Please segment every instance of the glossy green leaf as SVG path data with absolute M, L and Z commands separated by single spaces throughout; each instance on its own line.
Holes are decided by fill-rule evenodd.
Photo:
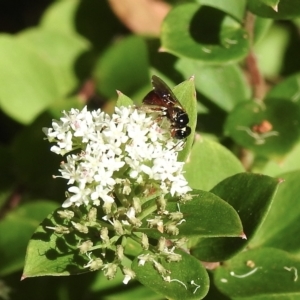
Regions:
M 280 0 L 282 1 L 276 0 L 248 0 L 248 8 L 255 14 L 262 17 L 276 19 L 288 19 L 298 17 L 300 16 L 300 8 L 298 0 Z
M 178 262 L 173 262 L 169 263 L 163 259 L 157 262 L 162 264 L 164 268 L 171 271 L 164 275 L 165 281 L 163 278 L 153 266 L 153 262 L 146 262 L 145 265 L 139 265 L 139 261 L 136 257 L 132 264 L 132 269 L 135 271 L 137 280 L 146 286 L 160 294 L 170 299 L 181 300 L 203 299 L 206 294 L 207 294 L 209 286 L 209 279 L 206 270 L 199 261 L 192 256 L 183 251 L 177 251 L 182 256 L 182 260 Z
M 76 0 L 71 1 L 61 1 L 55 2 L 47 9 L 42 17 L 40 24 L 41 27 L 50 30 L 56 30 L 71 35 L 75 35 L 79 33 L 76 30 L 76 25 L 74 21 L 76 14 L 77 9 L 78 11 L 78 5 L 80 1 Z
M 300 73 L 296 73 L 291 76 L 288 77 L 284 80 L 278 84 L 273 87 L 266 96 L 266 98 L 277 98 L 291 100 L 291 101 L 297 103 L 295 104 L 300 104 Z
M 166 211 L 174 213 L 180 211 L 183 215 L 184 220 L 177 226 L 179 233 L 174 235 L 166 231 L 163 233 L 156 229 L 150 228 L 146 225 L 148 219 L 154 219 L 155 215 L 150 214 L 155 211 L 157 206 L 155 200 L 146 202 L 143 206 L 143 211 L 149 213 L 143 216 L 144 226 L 140 227 L 139 231 L 146 233 L 150 238 L 158 239 L 162 236 L 170 239 L 171 238 L 187 237 L 194 240 L 203 237 L 243 237 L 243 227 L 238 214 L 232 206 L 214 194 L 209 192 L 198 190 L 194 190 L 188 194 L 192 197 L 192 198 L 184 203 L 178 203 L 177 199 L 169 200 L 166 206 Z M 169 216 L 164 216 L 164 223 L 167 225 L 170 221 Z
M 251 150 L 260 155 L 270 157 L 281 157 L 291 150 L 299 140 L 300 132 L 300 128 L 299 124 L 300 120 L 300 111 L 299 106 L 293 102 L 277 98 L 269 98 L 262 102 L 248 101 L 237 106 L 229 115 L 225 125 L 225 131 L 239 144 L 246 148 Z
M 265 221 L 260 229 L 255 236 L 251 245 L 256 246 L 260 245 L 273 247 L 295 253 L 300 254 L 300 241 L 297 237 L 299 229 L 299 219 L 300 205 L 299 201 L 300 193 L 300 170 L 280 175 L 280 177 L 284 181 L 281 185 L 274 199 L 269 213 Z
M 0 36 L 0 79 L 1 83 L 0 88 L 0 105 L 2 110 L 13 119 L 21 123 L 28 124 L 31 122 L 57 98 L 59 94 L 53 70 L 49 64 L 42 58 L 34 52 L 27 48 L 22 43 L 7 35 Z
M 205 5 L 213 7 L 225 12 L 235 18 L 240 22 L 242 22 L 244 17 L 245 12 L 246 0 L 228 0 L 225 2 L 221 0 L 197 0 L 198 4 Z
M 254 42 L 257 43 L 263 39 L 266 35 L 268 32 L 270 28 L 273 23 L 273 21 L 274 20 L 270 19 L 263 18 L 256 16 L 254 22 L 254 27 L 253 31 L 254 37 Z
M 60 95 L 66 95 L 74 91 L 77 87 L 79 83 L 79 79 L 76 73 L 76 65 L 77 61 L 82 54 L 89 49 L 89 43 L 80 37 L 65 33 L 60 31 L 35 28 L 21 32 L 18 37 L 18 39 L 21 43 L 32 51 L 41 56 L 53 69 L 55 76 L 56 84 L 59 90 Z
M 205 261 L 221 261 L 227 259 L 245 247 L 256 231 L 264 220 L 267 214 L 279 182 L 277 179 L 262 175 L 247 173 L 242 173 L 230 177 L 221 182 L 210 191 L 228 202 L 238 213 L 241 219 L 244 231 L 245 234 L 248 240 L 237 238 L 208 238 L 200 239 L 198 243 L 190 252 L 199 259 Z
M 298 170 L 300 169 L 300 159 L 299 161 L 300 153 L 300 143 L 298 142 L 296 146 L 282 159 L 278 161 L 272 160 L 262 159 L 262 161 L 261 162 L 258 158 L 256 164 L 257 164 L 256 169 L 254 166 L 253 170 L 255 171 L 258 170 L 266 175 L 273 176 L 280 176 L 281 173 L 288 172 Z
M 0 221 L 0 246 L 1 250 L 0 263 L 0 275 L 6 275 L 13 272 L 18 271 L 23 267 L 27 244 L 36 227 L 45 216 L 57 206 L 54 202 L 39 200 L 35 202 L 25 204 L 10 212 Z
M 208 190 L 212 188 L 218 183 L 228 177 L 244 171 L 242 164 L 240 162 L 229 150 L 218 143 L 207 139 L 203 139 L 198 137 L 192 147 L 189 157 L 184 166 L 185 175 L 184 175 L 189 184 L 189 186 L 195 189 Z
M 185 142 L 185 146 L 183 150 L 179 153 L 178 157 L 178 161 L 185 161 L 188 156 L 193 143 L 196 125 L 197 119 L 197 108 L 196 93 L 194 83 L 194 79 L 192 76 L 190 79 L 185 81 L 174 87 L 173 91 L 175 95 L 187 113 L 189 117 L 189 121 L 188 125 L 191 129 L 191 133 Z
M 249 44 L 246 33 L 240 24 L 232 18 L 221 11 L 212 7 L 206 6 L 201 6 L 195 3 L 188 3 L 176 7 L 172 9 L 163 22 L 161 38 L 162 42 L 162 49 L 177 56 L 190 58 L 208 63 L 216 64 L 226 62 L 226 63 L 239 60 L 246 56 L 248 52 Z
M 152 300 L 162 300 L 161 296 L 145 286 L 140 284 L 137 287 L 125 288 L 123 283 L 121 283 L 121 287 L 113 293 L 113 291 L 110 292 L 109 295 L 104 298 L 103 297 L 103 292 L 99 294 L 100 299 L 103 300 L 124 300 L 131 299 Z M 105 277 L 106 282 L 108 282 L 106 278 Z M 137 285 L 137 282 L 135 282 L 135 285 Z M 122 273 L 123 277 L 125 276 Z
M 250 99 L 250 91 L 244 75 L 240 68 L 236 65 L 209 66 L 197 61 L 184 58 L 180 58 L 176 64 L 176 69 L 180 71 L 186 77 L 192 74 L 195 76 L 195 86 L 198 91 L 222 109 L 226 111 L 231 111 L 237 103 Z
M 278 3 L 279 5 L 280 0 L 260 0 L 260 1 L 270 7 L 276 11 L 277 9 Z
M 263 76 L 270 78 L 276 78 L 281 75 L 282 68 L 286 65 L 285 58 L 287 49 L 289 45 L 290 39 L 290 33 L 287 27 L 274 23 L 270 28 L 264 37 L 260 42 L 256 43 L 254 49 L 257 59 L 259 69 Z
M 300 282 L 298 277 L 298 273 L 300 266 L 300 260 L 286 252 L 281 250 L 269 248 L 260 248 L 242 252 L 231 260 L 215 270 L 214 275 L 214 280 L 216 285 L 221 292 L 235 299 L 284 299 L 299 299 L 300 293 Z M 289 296 L 292 298 L 284 298 Z M 294 298 L 296 295 L 298 298 Z
M 190 194 L 193 195 L 193 199 L 184 204 L 180 204 L 179 207 L 186 221 L 181 223 L 182 224 L 178 226 L 179 230 L 178 238 L 183 236 L 188 237 L 196 236 L 194 237 L 211 237 L 230 236 L 241 237 L 243 234 L 243 229 L 241 221 L 238 214 L 233 208 L 233 207 L 223 200 L 212 193 L 199 190 L 195 190 Z M 166 210 L 174 212 L 178 210 L 178 203 L 168 203 Z
M 209 272 L 210 280 L 210 288 L 208 293 L 205 298 L 205 300 L 230 300 L 232 299 L 226 296 L 222 293 L 219 291 L 214 282 L 213 277 L 213 273 L 211 272 Z
M 115 97 L 116 93 L 116 89 L 127 95 L 131 96 L 144 86 L 149 84 L 149 78 L 148 61 L 146 45 L 144 41 L 141 37 L 134 36 L 130 36 L 119 41 L 114 44 L 104 53 L 100 57 L 96 65 L 95 72 L 95 77 L 98 91 L 108 97 Z
M 60 208 L 49 215 L 37 228 L 30 240 L 27 249 L 25 264 L 23 274 L 23 278 L 48 275 L 55 276 L 65 276 L 73 274 L 79 274 L 89 272 L 89 268 L 84 268 L 84 266 L 89 260 L 87 256 L 79 253 L 78 245 L 83 238 L 78 231 L 65 234 L 55 233 L 54 229 L 58 226 L 66 226 L 64 220 L 58 216 L 57 211 L 61 211 L 64 209 Z M 84 238 L 93 240 L 97 235 L 94 233 L 89 232 L 89 234 L 85 234 Z
M 84 0 L 86 1 L 71 0 L 73 1 L 62 1 L 54 2 L 46 12 L 42 19 L 41 25 L 44 28 L 60 30 L 66 33 L 74 35 L 75 34 L 85 38 L 91 42 L 96 50 L 103 51 L 116 36 L 120 32 L 124 33 L 124 27 L 113 13 L 107 1 Z
M 117 107 L 126 106 L 124 107 L 131 106 L 133 105 L 133 101 L 128 97 L 121 92 L 119 91 L 117 92 L 118 94 L 118 99 L 116 105 Z

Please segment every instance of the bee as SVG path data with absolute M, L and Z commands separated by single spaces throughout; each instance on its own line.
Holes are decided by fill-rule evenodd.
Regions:
M 191 128 L 187 124 L 189 123 L 189 119 L 188 115 L 174 94 L 164 81 L 158 77 L 153 74 L 152 79 L 153 90 L 146 95 L 143 100 L 143 104 L 148 106 L 152 106 L 154 111 L 161 111 L 162 115 L 168 118 L 170 122 L 171 128 L 171 134 L 173 138 L 180 139 L 184 139 L 188 137 L 191 132 Z

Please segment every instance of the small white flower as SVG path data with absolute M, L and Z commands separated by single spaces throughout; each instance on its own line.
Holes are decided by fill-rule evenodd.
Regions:
M 140 266 L 144 266 L 147 261 L 153 261 L 153 256 L 148 253 L 146 254 L 142 254 L 137 257 L 139 261 L 138 265 Z
M 131 219 L 135 218 L 135 209 L 132 207 L 131 207 L 128 209 L 126 214 L 129 219 Z
M 104 188 L 103 185 L 98 185 L 97 187 L 96 185 L 95 191 L 91 193 L 91 200 L 96 201 L 100 199 L 101 199 L 105 202 L 113 203 L 114 201 L 114 199 L 112 197 L 108 195 L 111 191 L 112 190 L 108 188 Z
M 132 279 L 130 275 L 125 275 L 123 281 L 124 284 L 128 284 L 128 282 Z
M 114 186 L 116 182 L 114 178 L 113 177 L 113 171 L 103 167 L 104 166 L 99 165 L 96 173 L 94 177 L 95 181 L 97 182 L 101 182 L 101 185 L 104 186 Z
M 88 187 L 87 189 L 84 184 L 81 184 L 79 187 L 75 186 L 70 187 L 68 190 L 70 192 L 74 194 L 68 198 L 63 204 L 62 206 L 66 208 L 72 205 L 72 203 L 76 204 L 78 206 L 84 203 L 84 204 L 88 204 L 90 201 L 90 195 L 91 191 Z
M 135 278 L 136 275 L 134 271 L 128 268 L 124 267 L 123 270 L 123 272 L 125 276 L 123 282 L 125 284 L 127 284 L 131 279 Z
M 157 113 L 150 114 L 132 107 L 123 107 L 115 108 L 115 112 L 111 117 L 100 110 L 89 112 L 86 107 L 81 110 L 73 109 L 69 112 L 63 111 L 63 117 L 58 121 L 54 120 L 51 128 L 42 128 L 48 139 L 57 143 L 50 150 L 62 156 L 73 150 L 72 154 L 66 156 L 66 161 L 61 164 L 60 172 L 62 176 L 55 176 L 65 178 L 72 187 L 68 189 L 70 194 L 62 206 L 67 207 L 73 204 L 78 205 L 92 203 L 97 206 L 102 202 L 109 203 L 115 202 L 112 196 L 116 185 L 122 188 L 124 194 L 129 195 L 140 185 L 140 190 L 145 183 L 154 185 L 160 187 L 162 196 L 169 193 L 173 196 L 186 194 L 190 190 L 185 179 L 182 174 L 183 162 L 177 162 L 177 154 L 184 146 L 170 136 L 170 122 L 165 118 L 158 119 Z

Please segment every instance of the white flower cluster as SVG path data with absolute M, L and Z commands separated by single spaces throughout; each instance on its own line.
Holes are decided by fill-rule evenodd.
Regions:
M 134 107 L 115 107 L 115 113 L 111 116 L 100 110 L 89 112 L 86 107 L 82 110 L 73 109 L 69 112 L 63 112 L 64 116 L 58 121 L 53 119 L 52 128 L 44 128 L 43 130 L 50 142 L 57 142 L 50 150 L 61 155 L 69 153 L 66 157 L 66 161 L 61 164 L 60 177 L 67 179 L 69 186 L 69 196 L 63 204 L 63 207 L 68 207 L 73 204 L 78 205 L 92 203 L 99 206 L 101 200 L 110 203 L 114 202 L 113 193 L 116 184 L 124 184 L 123 193 L 129 195 L 134 186 L 152 182 L 161 188 L 161 195 L 183 195 L 191 190 L 182 174 L 183 162 L 177 162 L 178 151 L 182 149 L 183 143 L 179 142 L 171 137 L 168 123 L 165 118 L 153 113 L 148 113 Z

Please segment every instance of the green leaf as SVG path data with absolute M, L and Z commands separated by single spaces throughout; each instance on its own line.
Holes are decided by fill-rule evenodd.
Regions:
M 270 7 L 274 10 L 276 11 L 277 9 L 278 3 L 279 5 L 280 0 L 260 0 L 261 2 Z
M 214 275 L 214 281 L 219 290 L 223 293 L 235 299 L 298 299 L 300 295 L 300 282 L 298 277 L 298 273 L 300 266 L 300 261 L 285 251 L 269 248 L 260 248 L 242 252 L 231 260 L 215 270 Z
M 228 203 L 212 193 L 199 190 L 194 190 L 191 194 L 194 198 L 190 201 L 179 205 L 180 210 L 184 217 L 185 221 L 178 225 L 179 231 L 179 235 L 175 237 L 219 237 L 230 236 L 241 237 L 243 234 L 243 229 L 241 221 L 236 211 Z M 168 203 L 166 209 L 168 212 L 176 212 L 178 209 L 178 203 Z
M 41 19 L 40 26 L 43 28 L 51 30 L 57 30 L 64 33 L 71 35 L 79 35 L 76 29 L 74 19 L 75 21 L 76 12 L 78 9 L 78 5 L 80 1 L 76 0 L 71 1 L 60 1 L 52 3 L 45 12 Z
M 38 227 L 31 238 L 28 245 L 27 249 L 23 278 L 48 275 L 55 276 L 64 276 L 85 273 L 91 271 L 83 266 L 89 261 L 87 256 L 79 253 L 78 245 L 83 240 L 81 238 L 94 240 L 97 235 L 95 232 L 91 233 L 92 230 L 82 236 L 78 231 L 73 231 L 68 234 L 63 234 L 55 233 L 54 229 L 58 226 L 68 226 L 64 223 L 64 219 L 60 218 L 57 212 L 63 210 L 62 208 L 58 208 L 45 219 Z M 78 208 L 83 212 L 83 208 Z
M 256 55 L 259 69 L 264 76 L 268 78 L 276 78 L 280 75 L 282 70 L 286 63 L 285 58 L 287 54 L 286 52 L 290 42 L 290 33 L 289 29 L 281 25 L 277 25 L 275 22 L 270 28 L 264 38 L 259 41 L 255 46 L 254 51 Z
M 254 22 L 254 27 L 253 31 L 254 37 L 254 42 L 257 43 L 261 41 L 265 37 L 268 32 L 270 28 L 273 23 L 273 20 L 271 19 L 267 19 L 256 16 Z
M 218 143 L 207 139 L 197 138 L 193 145 L 188 159 L 184 166 L 185 175 L 184 175 L 189 184 L 189 186 L 195 189 L 208 190 L 224 179 L 232 175 L 245 171 L 242 165 L 240 162 L 229 150 Z
M 203 299 L 207 293 L 209 288 L 209 279 L 206 270 L 199 261 L 192 256 L 183 251 L 176 252 L 182 255 L 182 260 L 178 262 L 173 262 L 169 263 L 163 259 L 159 261 L 165 268 L 171 272 L 165 275 L 165 278 L 170 277 L 169 281 L 163 279 L 162 277 L 154 267 L 152 262 L 146 262 L 145 265 L 139 265 L 139 261 L 136 257 L 132 264 L 132 269 L 135 271 L 137 280 L 146 286 L 169 299 L 182 300 Z M 145 255 L 148 252 L 144 252 Z
M 225 125 L 225 130 L 236 142 L 244 147 L 253 151 L 257 154 L 268 157 L 281 157 L 291 150 L 298 141 L 300 134 L 300 129 L 299 125 L 300 117 L 300 106 L 292 102 L 277 98 L 268 98 L 263 102 L 249 101 L 238 105 L 229 115 Z M 259 131 L 261 130 L 265 130 L 267 127 L 266 131 Z
M 250 91 L 244 75 L 239 67 L 236 65 L 208 66 L 200 62 L 184 58 L 177 60 L 176 69 L 180 71 L 186 77 L 193 73 L 195 77 L 195 86 L 198 91 L 222 109 L 226 111 L 231 111 L 237 103 L 250 99 Z
M 206 297 L 205 296 L 205 300 L 230 300 L 232 299 L 226 296 L 218 290 L 215 284 L 214 285 L 213 274 L 212 272 L 209 272 L 210 280 L 210 288 L 208 293 Z M 212 263 L 213 265 L 215 264 L 213 263 Z
M 276 179 L 262 175 L 247 173 L 241 173 L 228 178 L 223 181 L 213 188 L 211 192 L 228 202 L 238 213 L 242 221 L 244 232 L 248 240 L 250 240 L 265 218 L 271 204 L 272 199 L 276 191 L 279 181 Z M 237 238 L 205 238 L 200 240 L 196 246 L 191 251 L 192 255 L 201 260 L 208 261 L 220 261 L 228 259 L 247 245 L 248 241 Z
M 204 6 L 205 5 L 213 7 L 225 12 L 235 18 L 240 22 L 242 22 L 244 17 L 245 12 L 246 0 L 228 0 L 225 2 L 222 0 L 197 0 L 198 3 Z
M 84 37 L 92 43 L 96 51 L 103 51 L 117 34 L 121 32 L 124 33 L 124 27 L 113 13 L 107 1 L 99 1 L 89 0 L 83 1 L 74 0 L 70 1 L 62 1 L 54 2 L 47 10 L 41 22 L 43 28 L 53 29 L 74 35 L 75 34 Z
M 161 296 L 145 286 L 142 285 L 137 282 L 134 282 L 135 286 L 132 285 L 129 289 L 123 284 L 121 279 L 119 286 L 113 289 L 106 293 L 102 291 L 98 293 L 95 295 L 95 299 L 107 300 L 124 300 L 131 299 L 152 300 L 162 300 Z M 114 278 L 115 279 L 109 282 L 103 275 L 104 278 L 102 288 L 102 290 L 104 286 L 107 290 L 108 289 L 107 285 L 117 280 Z M 110 294 L 106 296 L 103 299 L 103 294 Z M 124 278 L 124 274 L 121 274 L 123 278 L 122 279 Z
M 133 105 L 133 101 L 128 97 L 119 91 L 117 91 L 118 95 L 118 99 L 116 105 L 117 107 L 126 106 L 124 107 L 131 106 Z
M 162 50 L 173 54 L 177 56 L 190 58 L 208 63 L 218 63 L 238 61 L 247 55 L 249 46 L 249 42 L 245 31 L 240 24 L 232 18 L 221 11 L 212 7 L 206 6 L 201 6 L 195 3 L 188 3 L 176 7 L 172 9 L 163 22 L 161 38 L 162 42 Z M 208 30 L 210 34 L 207 34 Z
M 289 100 L 299 105 L 300 103 L 300 73 L 296 73 L 291 76 L 288 77 L 284 80 L 278 84 L 273 87 L 266 96 L 267 100 L 269 98 L 277 98 Z
M 79 79 L 75 69 L 75 65 L 78 59 L 83 53 L 89 49 L 89 43 L 77 35 L 77 36 L 69 34 L 56 30 L 34 28 L 22 32 L 18 37 L 20 43 L 43 58 L 53 69 L 55 76 L 56 84 L 59 90 L 60 95 L 64 96 L 74 91 L 77 87 L 79 83 Z
M 300 153 L 300 144 L 298 141 L 298 143 L 284 158 L 279 161 L 269 160 L 263 161 L 264 166 L 263 167 L 259 166 L 260 162 L 258 160 L 258 167 L 260 171 L 261 172 L 266 175 L 273 176 L 278 176 L 283 173 L 286 172 L 298 170 L 300 169 L 300 159 L 299 161 Z M 255 168 L 252 169 L 255 171 Z
M 280 248 L 280 249 L 295 253 L 300 254 L 300 242 L 298 238 L 294 238 L 298 236 L 300 203 L 299 204 L 300 188 L 299 184 L 300 180 L 300 170 L 280 175 L 280 177 L 284 181 L 280 187 L 272 203 L 272 205 L 265 221 L 255 236 L 253 242 L 251 242 L 251 246 L 255 247 L 259 245 L 270 247 Z
M 27 243 L 35 229 L 43 218 L 52 210 L 58 206 L 54 202 L 39 200 L 33 203 L 27 203 L 8 213 L 0 222 L 0 246 L 1 250 L 0 263 L 0 275 L 3 276 L 19 270 L 23 267 Z
M 0 90 L 0 105 L 2 110 L 12 118 L 17 121 L 25 124 L 29 124 L 59 96 L 59 94 L 54 75 L 53 70 L 45 60 L 13 38 L 7 35 L 2 35 L 0 38 L 0 79 L 1 83 Z
M 280 0 L 282 1 L 276 0 L 248 0 L 248 6 L 249 10 L 261 17 L 276 19 L 288 19 L 298 17 L 300 16 L 300 8 L 298 0 Z
M 178 161 L 185 161 L 188 156 L 193 143 L 197 118 L 197 108 L 196 93 L 194 83 L 194 79 L 192 76 L 190 79 L 185 81 L 174 87 L 173 91 L 175 95 L 178 99 L 180 103 L 186 111 L 189 117 L 189 122 L 188 126 L 191 128 L 191 132 L 190 136 L 186 140 L 184 149 L 179 153 L 178 157 Z
M 95 69 L 95 77 L 98 91 L 108 97 L 114 97 L 117 89 L 127 95 L 131 96 L 144 86 L 149 84 L 148 61 L 146 45 L 143 39 L 137 36 L 130 36 L 115 43 L 104 53 L 100 56 Z

